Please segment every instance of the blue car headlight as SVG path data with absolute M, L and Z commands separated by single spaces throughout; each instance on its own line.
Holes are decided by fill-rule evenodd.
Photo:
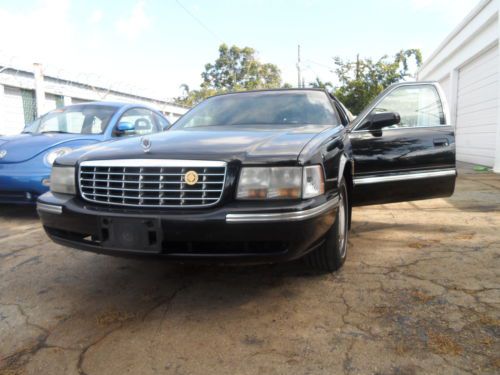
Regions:
M 72 149 L 68 147 L 64 147 L 60 148 L 57 148 L 53 150 L 52 150 L 46 154 L 44 159 L 46 164 L 50 166 L 52 166 L 56 158 L 67 154 L 72 151 Z

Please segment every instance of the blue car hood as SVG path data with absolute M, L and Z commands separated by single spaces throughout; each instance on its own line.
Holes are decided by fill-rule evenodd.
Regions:
M 46 151 L 55 147 L 72 147 L 74 142 L 79 142 L 73 146 L 80 147 L 84 145 L 102 140 L 102 135 L 91 136 L 87 135 L 54 133 L 34 134 L 27 133 L 11 136 L 6 136 L 0 137 L 0 152 L 5 151 L 5 156 L 0 159 L 0 163 L 17 163 L 26 161 Z

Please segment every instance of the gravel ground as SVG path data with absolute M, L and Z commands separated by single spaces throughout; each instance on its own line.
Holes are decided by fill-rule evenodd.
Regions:
M 50 243 L 31 209 L 0 205 L 0 374 L 211 374 L 460 374 L 464 373 L 498 374 L 500 370 L 500 175 L 474 172 L 465 164 L 460 169 L 456 192 L 452 198 L 358 208 L 354 210 L 347 263 L 339 273 L 325 275 L 306 270 L 301 262 L 255 267 L 217 267 L 172 265 L 167 263 L 114 258 L 69 249 Z

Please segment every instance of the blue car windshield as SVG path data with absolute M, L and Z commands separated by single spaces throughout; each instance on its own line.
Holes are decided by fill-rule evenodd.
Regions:
M 211 97 L 194 108 L 176 122 L 173 129 L 211 126 L 242 125 L 262 125 L 269 126 L 314 124 L 319 125 L 339 125 L 339 120 L 326 93 L 318 90 L 278 90 L 274 91 L 262 91 L 244 92 Z
M 116 107 L 99 105 L 75 105 L 54 110 L 46 114 L 25 127 L 23 133 L 31 133 L 35 134 L 48 133 L 90 134 L 102 134 L 105 130 L 111 118 L 117 109 Z

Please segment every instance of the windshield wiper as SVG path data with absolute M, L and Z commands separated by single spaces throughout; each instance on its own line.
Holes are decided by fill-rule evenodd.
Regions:
M 297 125 L 309 125 L 306 123 L 293 122 L 283 123 L 278 123 L 260 122 L 253 122 L 249 123 L 233 123 L 229 125 L 240 126 L 245 126 L 252 125 L 259 126 L 263 125 L 268 126 L 278 126 Z
M 69 132 L 57 130 L 53 130 L 49 131 L 44 131 L 40 132 L 40 134 L 49 133 L 54 133 L 65 134 L 69 134 Z

